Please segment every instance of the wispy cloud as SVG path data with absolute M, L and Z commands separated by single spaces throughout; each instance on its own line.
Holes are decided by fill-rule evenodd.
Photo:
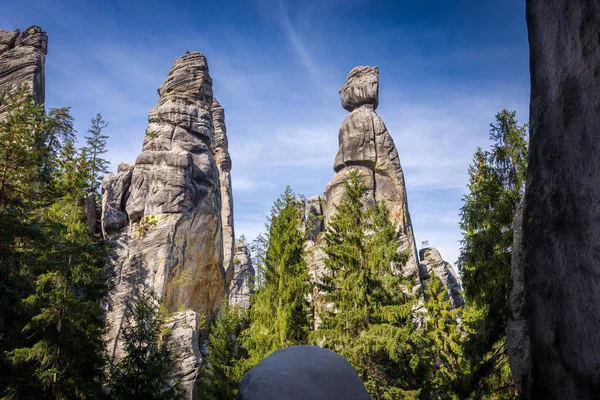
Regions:
M 308 50 L 305 44 L 300 38 L 291 22 L 287 8 L 282 0 L 277 0 L 278 9 L 277 22 L 278 22 L 287 39 L 301 62 L 313 76 L 319 76 L 321 75 L 318 67 Z

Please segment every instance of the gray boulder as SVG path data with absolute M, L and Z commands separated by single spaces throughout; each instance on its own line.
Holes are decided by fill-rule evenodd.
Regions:
M 294 346 L 276 351 L 248 371 L 239 385 L 238 400 L 372 400 L 354 369 L 346 359 L 339 355 L 328 350 L 314 346 Z

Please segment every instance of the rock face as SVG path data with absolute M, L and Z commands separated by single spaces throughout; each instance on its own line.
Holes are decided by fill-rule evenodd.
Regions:
M 34 94 L 35 100 L 38 104 L 43 104 L 45 100 L 45 77 L 44 70 L 48 41 L 47 35 L 37 26 L 31 26 L 22 33 L 18 30 L 12 32 L 0 30 L 0 95 L 4 93 L 11 88 L 25 82 L 30 87 Z
M 294 400 L 372 400 L 366 389 L 350 363 L 341 356 L 328 350 L 314 346 L 295 346 L 278 350 L 270 355 L 248 371 L 241 381 L 237 399 L 242 400 L 277 400 L 281 399 Z
M 222 107 L 213 99 L 212 84 L 206 59 L 201 53 L 190 53 L 176 60 L 159 91 L 159 102 L 149 113 L 149 121 L 142 150 L 134 164 L 120 164 L 116 175 L 108 175 L 103 183 L 102 229 L 112 250 L 107 265 L 114 287 L 106 301 L 107 337 L 111 357 L 118 358 L 121 354 L 119 335 L 126 302 L 133 301 L 140 287 L 148 287 L 165 304 L 169 312 L 180 311 L 184 313 L 173 320 L 176 326 L 169 340 L 184 347 L 187 352 L 185 365 L 179 376 L 191 377 L 192 364 L 198 364 L 200 355 L 194 335 L 196 314 L 212 315 L 216 312 L 225 293 L 224 240 L 222 210 L 227 209 L 232 216 L 228 158 Z M 225 192 L 229 195 L 227 207 L 223 207 L 221 181 L 229 185 Z M 193 380 L 185 378 L 188 399 L 193 397 Z M 229 237 L 233 235 L 233 227 L 229 226 Z
M 253 292 L 253 285 L 255 276 L 255 272 L 250 255 L 250 252 L 245 242 L 238 241 L 235 246 L 235 254 L 233 258 L 234 272 L 233 278 L 229 284 L 228 295 L 230 305 L 246 308 L 250 308 L 250 296 Z
M 223 236 L 223 263 L 227 285 L 233 279 L 234 271 L 234 264 L 233 260 L 235 251 L 233 203 L 231 180 L 230 172 L 232 167 L 231 160 L 228 150 L 228 141 L 226 132 L 224 109 L 218 102 L 214 97 L 211 109 L 211 115 L 214 128 L 215 148 L 214 158 L 218 169 L 221 192 L 221 217 Z
M 396 147 L 384 123 L 375 111 L 378 104 L 378 67 L 355 67 L 349 74 L 345 84 L 340 91 L 342 106 L 350 113 L 343 122 L 339 132 L 339 149 L 334 162 L 335 175 L 332 180 L 326 187 L 322 209 L 323 221 L 320 230 L 326 229 L 327 223 L 335 212 L 335 206 L 344 195 L 344 183 L 353 168 L 361 173 L 368 190 L 365 200 L 366 204 L 372 204 L 376 201 L 384 200 L 389 208 L 392 221 L 398 225 L 398 238 L 401 242 L 400 251 L 408 251 L 409 258 L 403 272 L 407 276 L 412 275 L 418 280 L 419 262 L 408 207 L 404 177 Z
M 600 112 L 600 3 L 592 0 L 526 0 L 526 9 L 530 49 L 531 93 L 530 114 L 530 150 L 523 216 L 522 260 L 517 269 L 523 270 L 524 309 L 531 346 L 531 383 L 526 397 L 537 399 L 594 399 L 600 392 L 600 228 L 600 206 Z
M 447 299 L 449 299 L 452 308 L 459 308 L 464 306 L 464 300 L 458 276 L 451 264 L 443 260 L 438 250 L 434 248 L 424 248 L 419 251 L 419 255 L 421 260 L 421 270 L 427 272 L 427 275 L 422 275 L 421 278 L 422 282 L 428 280 L 432 272 L 440 279 L 448 294 Z
M 526 310 L 525 305 L 525 294 L 524 279 L 525 267 L 523 263 L 523 232 L 522 228 L 523 224 L 523 215 L 524 199 L 522 199 L 516 211 L 513 223 L 513 239 L 511 269 L 512 286 L 509 298 L 509 311 L 507 331 L 507 344 L 510 368 L 515 385 L 520 392 L 525 393 L 530 393 L 531 353 L 531 345 L 529 335 Z

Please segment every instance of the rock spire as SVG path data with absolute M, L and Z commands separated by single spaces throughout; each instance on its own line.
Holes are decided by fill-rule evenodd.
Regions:
M 183 378 L 188 398 L 195 396 L 194 380 L 200 357 L 197 338 L 197 319 L 200 314 L 211 315 L 217 311 L 226 291 L 226 271 L 230 269 L 233 237 L 231 190 L 229 172 L 231 165 L 228 152 L 223 109 L 213 97 L 212 83 L 205 55 L 193 52 L 176 59 L 160 90 L 158 104 L 150 110 L 142 151 L 134 163 L 121 163 L 116 174 L 106 177 L 103 184 L 102 230 L 113 250 L 107 264 L 114 287 L 106 301 L 109 349 L 112 358 L 120 357 L 119 333 L 126 303 L 134 300 L 142 286 L 151 289 L 172 314 L 169 323 L 173 329 L 168 340 L 173 349 L 179 349 L 176 356 L 185 358 L 176 363 L 180 368 L 175 378 Z

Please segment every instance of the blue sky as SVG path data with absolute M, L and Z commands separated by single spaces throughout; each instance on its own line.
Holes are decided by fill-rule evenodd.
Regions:
M 86 133 L 90 118 L 100 111 L 109 123 L 109 158 L 113 171 L 121 161 L 134 161 L 141 148 L 149 109 L 157 103 L 157 89 L 165 78 L 174 59 L 189 51 L 201 51 L 207 56 L 216 96 L 225 109 L 231 153 L 236 237 L 243 233 L 250 239 L 263 229 L 271 204 L 289 183 L 295 191 L 308 197 L 320 193 L 332 177 L 339 128 L 347 112 L 341 108 L 338 92 L 351 68 L 357 65 L 377 65 L 380 70 L 380 99 L 378 111 L 392 135 L 399 152 L 406 179 L 410 211 L 418 243 L 427 239 L 451 264 L 457 260 L 460 246 L 459 212 L 466 189 L 468 166 L 477 146 L 488 147 L 489 124 L 503 107 L 516 110 L 518 119 L 524 123 L 528 117 L 529 81 L 527 36 L 523 0 L 424 0 L 418 1 L 336 0 L 277 1 L 273 0 L 223 1 L 21 1 L 17 7 L 7 0 L 0 0 L 0 28 L 10 30 L 39 24 L 49 34 L 49 51 L 46 62 L 46 107 L 71 106 L 80 138 Z

